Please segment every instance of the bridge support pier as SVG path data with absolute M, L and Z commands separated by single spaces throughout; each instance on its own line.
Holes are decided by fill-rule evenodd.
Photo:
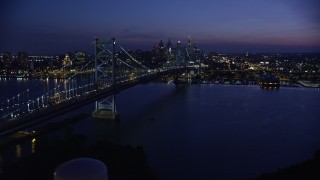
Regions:
M 94 112 L 93 110 L 92 116 L 93 118 L 98 119 L 114 120 L 118 120 L 120 117 L 119 113 L 117 112 L 108 111 L 104 110 L 95 110 Z
M 103 89 L 107 87 L 112 88 L 115 92 L 116 78 L 116 73 L 115 42 L 115 38 L 113 38 L 109 41 L 101 41 L 96 38 L 95 41 L 95 83 L 98 89 L 100 88 Z M 119 115 L 116 108 L 116 95 L 114 94 L 110 96 L 97 101 L 96 102 L 95 111 L 93 111 L 92 116 L 93 118 L 102 119 L 118 119 Z M 110 47 L 113 50 L 109 50 Z

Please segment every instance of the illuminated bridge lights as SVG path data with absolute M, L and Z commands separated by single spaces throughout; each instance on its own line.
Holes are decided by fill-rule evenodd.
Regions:
M 98 68 L 94 67 L 94 59 L 93 59 L 85 65 L 81 70 L 74 70 L 71 75 L 62 71 L 53 71 L 48 73 L 63 76 L 69 76 L 67 79 L 60 81 L 55 78 L 54 85 L 50 84 L 48 79 L 46 80 L 45 85 L 41 84 L 41 89 L 43 89 L 43 93 L 35 97 L 34 92 L 39 90 L 39 85 L 38 85 L 19 93 L 13 97 L 6 100 L 1 104 L 1 112 L 5 112 L 0 119 L 9 119 L 22 117 L 28 114 L 35 114 L 40 111 L 44 110 L 45 111 L 49 110 L 59 104 L 72 103 L 92 97 L 102 92 L 99 90 L 106 91 L 111 90 L 114 86 L 109 82 L 100 87 L 97 86 L 94 76 Z M 130 86 L 131 84 L 135 84 L 142 80 L 165 73 L 171 70 L 183 68 L 183 66 L 173 66 L 154 69 L 149 69 L 140 62 L 132 57 L 127 51 L 125 54 L 129 55 L 133 64 L 123 63 L 121 69 L 114 69 L 119 72 L 115 78 L 114 84 L 118 87 L 125 86 Z M 117 60 L 123 62 L 118 57 Z M 104 62 L 105 65 L 108 62 Z M 126 51 L 122 48 L 123 51 Z

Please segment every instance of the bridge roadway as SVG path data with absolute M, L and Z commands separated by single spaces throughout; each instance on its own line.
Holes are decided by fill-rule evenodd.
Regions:
M 176 74 L 185 69 L 183 68 L 174 69 L 162 71 L 136 78 L 136 79 L 118 83 L 114 86 L 111 86 L 105 89 L 97 90 L 87 94 L 82 95 L 79 97 L 75 97 L 50 106 L 35 110 L 31 113 L 23 115 L 23 116 L 10 119 L 4 122 L 0 123 L 0 136 L 2 136 L 13 133 L 31 126 L 31 125 L 45 121 L 57 116 L 75 109 L 80 107 L 91 102 L 93 102 L 102 98 L 115 94 L 120 91 L 137 85 L 142 83 L 146 83 L 161 77 L 162 76 L 172 74 Z

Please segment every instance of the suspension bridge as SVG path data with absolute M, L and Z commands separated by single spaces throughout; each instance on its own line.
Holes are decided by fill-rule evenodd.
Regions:
M 118 45 L 113 37 L 111 40 L 106 41 L 95 38 L 93 43 L 95 47 L 95 56 L 82 67 L 81 70 L 71 75 L 68 78 L 52 87 L 43 88 L 43 93 L 33 93 L 40 90 L 41 85 L 38 85 L 19 93 L 15 96 L 6 100 L 1 103 L 0 116 L 0 132 L 12 131 L 21 129 L 21 126 L 25 126 L 48 119 L 81 106 L 90 102 L 95 102 L 95 109 L 92 115 L 95 118 L 117 119 L 119 115 L 116 106 L 116 93 L 120 91 L 145 82 L 148 82 L 157 78 L 167 75 L 180 73 L 186 69 L 186 58 L 179 57 L 183 54 L 185 49 L 176 49 L 176 58 L 170 58 L 160 67 L 155 69 L 151 69 L 147 67 L 140 61 L 136 59 L 119 44 Z M 124 53 L 131 61 L 129 63 L 119 57 L 119 52 Z

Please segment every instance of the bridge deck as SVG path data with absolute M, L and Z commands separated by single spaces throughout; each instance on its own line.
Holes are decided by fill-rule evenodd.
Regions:
M 54 117 L 70 111 L 80 107 L 91 102 L 93 102 L 102 98 L 115 94 L 120 91 L 137 85 L 142 83 L 149 82 L 160 77 L 164 75 L 177 73 L 177 69 L 169 70 L 143 76 L 133 80 L 129 80 L 124 82 L 118 83 L 114 86 L 109 87 L 105 89 L 100 90 L 96 90 L 92 92 L 83 95 L 79 97 L 75 97 L 68 100 L 65 100 L 57 104 L 51 105 L 47 107 L 40 109 L 34 111 L 34 112 L 15 118 L 8 120 L 5 122 L 0 123 L 0 135 L 4 135 L 12 133 L 18 131 L 34 124 L 48 120 Z

